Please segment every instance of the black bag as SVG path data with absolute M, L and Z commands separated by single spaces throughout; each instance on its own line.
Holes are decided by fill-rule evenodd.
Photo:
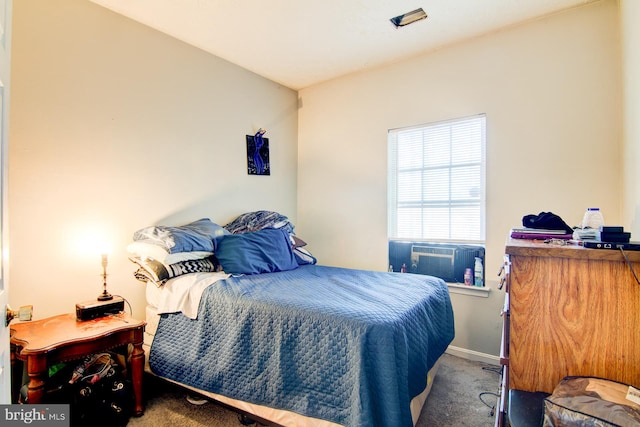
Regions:
M 119 371 L 110 376 L 103 378 L 94 384 L 82 382 L 72 387 L 71 400 L 71 417 L 73 426 L 115 426 L 126 426 L 133 410 L 133 396 L 131 384 Z
M 568 234 L 572 234 L 573 230 L 561 217 L 551 212 L 541 212 L 537 215 L 529 214 L 531 215 L 525 215 L 522 220 L 522 225 L 525 227 L 537 229 L 564 230 Z
M 124 427 L 133 413 L 135 400 L 131 383 L 126 377 L 121 366 L 116 360 L 118 356 L 110 353 L 98 353 L 87 357 L 79 363 L 73 364 L 58 364 L 54 370 L 50 370 L 50 374 L 43 402 L 49 403 L 70 404 L 71 426 L 104 427 Z M 27 403 L 27 383 L 21 389 L 21 403 Z
M 76 366 L 69 382 L 72 426 L 126 426 L 133 410 L 134 404 L 134 399 L 131 385 L 124 375 L 122 367 L 117 363 L 115 356 L 110 353 L 100 353 L 89 356 Z

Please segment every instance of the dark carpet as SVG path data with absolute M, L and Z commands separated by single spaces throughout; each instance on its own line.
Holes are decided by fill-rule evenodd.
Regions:
M 472 361 L 451 355 L 445 354 L 442 359 L 431 390 L 416 427 L 462 426 L 467 427 L 487 427 L 495 425 L 492 408 L 495 404 L 499 381 L 499 366 Z M 214 402 L 208 402 L 202 405 L 193 405 L 186 400 L 186 396 L 193 393 L 152 376 L 145 376 L 145 392 L 146 410 L 142 417 L 129 419 L 128 427 L 163 427 L 167 426 L 196 427 L 202 426 L 237 427 L 242 426 L 238 413 Z

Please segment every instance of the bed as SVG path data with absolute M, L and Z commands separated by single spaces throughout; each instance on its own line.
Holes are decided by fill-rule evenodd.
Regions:
M 303 243 L 293 235 L 293 226 L 284 221 L 270 221 L 256 225 L 255 216 L 265 212 L 253 213 L 253 228 L 233 228 L 234 222 L 214 231 L 214 244 L 208 248 L 192 245 L 173 253 L 199 252 L 191 249 L 210 249 L 216 256 L 161 264 L 165 270 L 148 268 L 154 258 L 137 256 L 131 259 L 140 267 L 135 276 L 146 281 L 147 301 L 145 343 L 149 355 L 147 369 L 151 373 L 274 423 L 287 426 L 414 426 L 431 386 L 438 360 L 454 337 L 453 314 L 446 284 L 442 280 L 429 276 L 357 270 L 319 265 L 308 251 L 299 252 Z M 163 243 L 175 238 L 175 230 L 153 228 L 133 235 L 138 243 L 161 235 Z M 176 247 L 175 241 L 166 246 Z

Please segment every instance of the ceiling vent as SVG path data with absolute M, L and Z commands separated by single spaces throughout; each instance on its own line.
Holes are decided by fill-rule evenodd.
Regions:
M 419 8 L 410 12 L 394 17 L 390 19 L 391 23 L 397 28 L 399 28 L 427 18 L 427 15 L 423 9 Z

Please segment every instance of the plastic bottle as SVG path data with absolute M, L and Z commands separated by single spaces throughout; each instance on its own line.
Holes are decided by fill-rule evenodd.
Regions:
M 475 257 L 474 272 L 474 285 L 477 287 L 482 287 L 484 286 L 483 279 L 483 268 L 482 259 L 479 257 Z
M 463 278 L 464 278 L 464 284 L 470 286 L 472 285 L 472 277 L 473 277 L 471 268 L 466 268 L 465 271 Z
M 587 208 L 587 209 L 583 217 L 582 225 L 582 229 L 589 228 L 597 230 L 604 224 L 604 219 L 602 214 L 599 208 Z

